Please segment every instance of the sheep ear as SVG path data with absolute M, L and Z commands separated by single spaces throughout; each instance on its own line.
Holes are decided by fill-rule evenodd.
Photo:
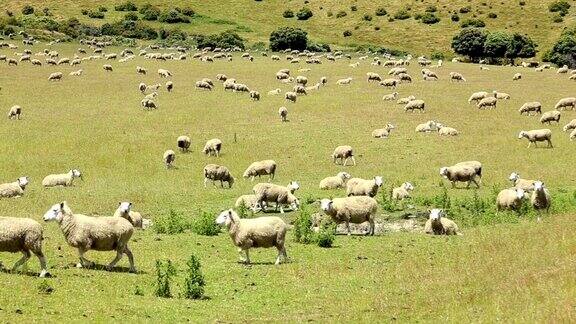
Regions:
M 118 202 L 119 207 L 122 203 L 123 202 Z
M 63 209 L 66 204 L 66 202 L 64 201 L 60 203 L 60 209 Z

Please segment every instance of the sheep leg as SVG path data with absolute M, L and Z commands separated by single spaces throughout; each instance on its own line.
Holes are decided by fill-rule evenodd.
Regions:
M 475 180 L 477 179 L 472 179 L 472 183 L 473 181 L 474 183 L 477 187 L 477 188 L 481 188 L 480 187 L 477 181 Z
M 208 178 L 204 178 L 204 186 L 206 189 L 207 185 Z
M 249 263 L 249 259 L 248 250 L 244 250 L 243 248 L 238 248 L 238 250 L 240 257 L 241 262 L 245 263 Z
M 26 263 L 30 257 L 31 256 L 30 251 L 26 250 L 25 250 L 21 252 L 23 253 L 23 254 L 22 258 L 17 261 L 14 265 L 12 269 L 12 271 L 16 271 L 19 267 Z
M 530 147 L 532 143 L 530 140 L 529 143 L 527 147 L 527 148 L 531 148 Z
M 87 268 L 91 268 L 94 264 L 94 263 L 85 258 L 84 255 L 87 251 L 83 249 L 79 249 L 79 255 L 80 263 L 79 263 L 75 266 L 78 268 L 86 267 Z
M 109 271 L 111 271 L 117 263 L 119 261 L 120 261 L 123 256 L 125 250 L 125 246 L 124 248 L 120 249 L 117 250 L 117 254 L 115 258 L 106 266 L 106 270 Z
M 551 140 L 548 139 L 547 142 L 548 142 L 548 146 L 551 148 L 553 148 L 553 146 Z
M 344 159 L 343 166 L 346 166 L 347 164 L 347 162 L 349 158 L 347 157 Z
M 348 221 L 345 222 L 345 223 L 347 230 L 347 235 L 350 236 L 351 234 L 350 225 Z
M 280 205 L 280 213 L 283 214 L 284 214 L 284 210 L 282 204 L 279 204 L 277 202 L 277 207 L 278 209 L 278 205 Z
M 224 188 L 223 183 L 222 179 L 221 181 L 220 179 L 221 188 Z
M 369 221 L 370 225 L 370 228 L 369 235 L 372 236 L 374 235 L 375 229 L 375 224 L 373 219 Z
M 132 253 L 128 246 L 126 246 L 124 250 L 124 254 L 126 254 L 128 258 L 130 266 L 130 267 L 129 271 L 132 273 L 136 273 L 136 269 L 134 263 L 134 258 Z
M 280 247 L 278 247 L 278 255 L 276 260 L 275 265 L 279 265 L 282 259 L 285 260 L 287 258 L 286 251 L 284 246 Z
M 353 164 L 353 166 L 356 166 L 356 164 L 354 156 L 351 157 Z

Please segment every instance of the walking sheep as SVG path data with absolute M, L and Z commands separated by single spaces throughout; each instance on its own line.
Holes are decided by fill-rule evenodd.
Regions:
M 529 117 L 531 114 L 531 112 L 535 112 L 537 114 L 541 114 L 542 112 L 541 110 L 542 106 L 540 102 L 528 102 L 524 104 L 523 104 L 519 110 L 519 112 L 521 115 L 526 112 Z
M 414 190 L 414 186 L 409 182 L 405 182 L 399 187 L 393 189 L 392 192 L 392 199 L 397 200 L 403 200 L 411 197 L 410 192 Z
M 28 177 L 24 176 L 25 177 L 19 177 L 15 182 L 0 184 L 0 198 L 7 198 L 20 197 L 24 195 L 24 191 L 29 181 Z
M 139 74 L 147 75 L 145 74 L 147 74 L 147 70 L 145 68 L 138 66 L 136 68 L 136 72 Z
M 63 75 L 61 72 L 57 72 L 50 74 L 48 80 L 51 81 L 60 81 L 62 79 Z
M 347 180 L 351 178 L 350 174 L 346 172 L 340 172 L 335 176 L 327 177 L 321 180 L 319 186 L 319 188 L 324 190 L 331 189 L 337 189 L 344 188 L 344 185 L 345 187 Z
M 209 156 L 216 155 L 214 156 L 219 157 L 222 146 L 222 141 L 217 138 L 213 138 L 215 139 L 208 140 L 205 145 L 203 149 L 203 153 Z
M 173 167 L 173 163 L 175 159 L 175 152 L 172 150 L 168 150 L 164 152 L 163 156 L 163 160 L 167 169 Z
M 342 145 L 344 146 L 340 146 L 336 147 L 332 155 L 333 161 L 333 163 L 338 164 L 336 160 L 340 160 L 340 164 L 344 166 L 346 166 L 348 159 L 352 160 L 354 167 L 356 164 L 352 147 L 347 145 Z
M 484 91 L 480 91 L 482 92 L 476 92 L 472 94 L 468 100 L 469 103 L 473 102 L 477 103 L 481 100 L 488 96 L 488 93 Z
M 541 118 L 540 121 L 542 124 L 546 123 L 550 125 L 552 121 L 554 121 L 558 124 L 560 120 L 561 116 L 561 115 L 560 111 L 555 110 L 551 110 L 553 111 L 550 111 L 543 113 Z
M 548 145 L 548 147 L 553 148 L 552 142 L 551 141 L 552 133 L 550 129 L 537 129 L 539 130 L 520 131 L 518 138 L 519 139 L 525 138 L 529 140 L 528 148 L 530 147 L 533 142 L 537 148 L 537 142 L 540 142 L 547 141 Z
M 450 81 L 461 81 L 466 82 L 466 80 L 463 76 L 463 75 L 457 72 L 450 72 Z
M 224 189 L 223 182 L 227 182 L 229 188 L 232 188 L 234 181 L 234 177 L 231 175 L 229 170 L 224 166 L 219 165 L 215 164 L 207 164 L 204 168 L 204 187 L 206 188 L 208 180 L 212 181 L 212 183 L 215 187 L 215 181 L 220 181 L 221 187 Z
M 45 188 L 52 187 L 60 186 L 67 187 L 72 186 L 75 178 L 83 179 L 80 171 L 76 169 L 71 169 L 68 173 L 60 174 L 52 174 L 47 176 L 42 180 L 42 184 Z
M 346 184 L 346 196 L 366 196 L 375 197 L 377 193 L 379 188 L 383 185 L 383 178 L 380 176 L 375 176 L 374 178 L 369 180 L 358 178 L 353 178 L 349 180 Z
M 235 203 L 235 208 L 241 208 L 241 205 L 242 206 L 255 212 L 259 211 L 261 209 L 257 201 L 257 198 L 255 194 L 250 194 L 246 195 L 243 195 L 238 198 Z
M 479 189 L 480 185 L 476 180 L 478 173 L 474 167 L 466 165 L 455 165 L 450 167 L 444 167 L 440 168 L 440 175 L 449 180 L 452 184 L 453 189 L 456 185 L 456 182 L 467 182 L 467 189 L 473 181 Z
M 113 67 L 111 65 L 107 64 L 105 64 L 104 66 L 103 64 L 103 69 L 106 71 L 112 72 L 113 71 Z
M 152 110 L 157 109 L 157 107 L 155 103 L 152 99 L 145 98 L 141 101 L 141 105 L 144 109 L 148 110 Z
M 16 271 L 21 266 L 25 265 L 28 260 L 31 256 L 31 252 L 38 257 L 41 270 L 39 277 L 43 278 L 48 275 L 46 260 L 42 250 L 43 240 L 43 230 L 41 225 L 34 220 L 27 218 L 0 217 L 0 252 L 5 252 L 14 253 L 21 252 L 24 256 L 14 264 L 12 271 Z M 0 261 L 0 269 L 2 265 Z
M 269 181 L 272 181 L 274 179 L 275 173 L 277 166 L 276 162 L 272 160 L 264 160 L 262 161 L 258 161 L 254 162 L 247 168 L 243 174 L 244 179 L 251 178 L 251 181 L 255 181 L 254 180 L 257 175 L 259 178 L 263 175 L 269 175 Z
M 177 146 L 182 152 L 186 152 L 189 150 L 191 143 L 191 138 L 185 135 L 182 135 L 177 138 Z
M 320 203 L 321 208 L 326 215 L 330 216 L 335 223 L 345 223 L 348 235 L 351 235 L 349 223 L 361 224 L 359 223 L 369 222 L 370 227 L 367 235 L 374 235 L 375 229 L 375 219 L 378 207 L 376 200 L 370 197 L 362 196 L 357 197 L 351 197 L 328 199 L 322 199 Z
M 169 71 L 165 69 L 158 69 L 158 72 L 157 70 L 158 75 L 162 78 L 167 78 L 173 75 L 172 74 L 170 71 Z
M 253 90 L 249 92 L 249 96 L 252 101 L 259 101 L 260 99 L 260 93 L 257 91 Z
M 105 267 L 110 272 L 125 253 L 128 257 L 130 265 L 130 272 L 135 273 L 136 269 L 134 265 L 133 254 L 127 245 L 135 229 L 129 221 L 121 217 L 91 217 L 79 214 L 74 214 L 65 201 L 54 205 L 43 216 L 44 221 L 54 221 L 58 222 L 61 229 L 68 244 L 72 247 L 78 249 L 80 261 L 77 265 L 78 269 L 83 267 L 90 268 L 95 264 L 85 258 L 84 254 L 90 250 L 103 251 L 111 251 L 115 250 L 117 253 L 116 258 Z
M 499 211 L 504 210 L 517 210 L 521 207 L 525 193 L 523 189 L 516 187 L 514 188 L 505 189 L 499 192 L 496 199 L 496 206 Z
M 419 110 L 420 112 L 424 112 L 425 108 L 425 102 L 422 100 L 411 100 L 413 101 L 408 102 L 404 108 L 405 112 L 411 111 L 414 112 L 415 110 Z
M 247 264 L 250 264 L 249 251 L 250 248 L 263 248 L 276 247 L 278 251 L 278 255 L 275 264 L 279 265 L 282 259 L 286 260 L 287 256 L 285 245 L 285 238 L 287 230 L 287 226 L 283 220 L 278 217 L 265 217 L 241 219 L 236 212 L 231 209 L 221 212 L 216 219 L 216 223 L 226 227 L 235 246 L 237 246 L 240 255 L 243 251 L 245 255 L 244 259 L 241 255 L 241 261 Z
M 294 192 L 299 189 L 298 182 L 292 181 L 286 187 L 269 183 L 258 183 L 253 187 L 253 191 L 256 196 L 257 205 L 261 207 L 264 211 L 269 203 L 274 201 L 276 210 L 280 209 L 280 213 L 284 213 L 283 205 L 289 205 L 293 210 L 297 210 L 300 206 L 298 198 L 294 197 Z
M 8 113 L 8 118 L 11 119 L 17 119 L 19 120 L 21 116 L 22 110 L 21 106 L 17 105 L 11 107 Z
M 496 93 L 494 93 L 494 96 L 489 96 L 482 99 L 478 102 L 477 107 L 480 109 L 488 108 L 492 109 L 493 108 L 495 109 L 497 105 L 497 102 Z
M 569 98 L 564 98 L 559 100 L 555 106 L 554 109 L 559 110 L 563 110 L 564 108 L 571 107 L 572 110 L 576 109 L 576 97 L 567 97 Z
M 576 119 L 572 119 L 570 122 L 563 127 L 563 131 L 566 132 L 569 130 L 576 129 Z
M 437 235 L 464 235 L 458 231 L 459 229 L 455 222 L 445 217 L 445 212 L 441 209 L 432 209 L 429 214 L 429 218 L 425 224 L 424 230 L 426 234 Z
M 290 102 L 295 103 L 297 99 L 297 94 L 294 92 L 286 92 L 285 95 L 285 100 Z
M 287 119 L 288 111 L 286 107 L 280 107 L 278 113 L 280 117 L 282 122 L 286 122 L 288 121 Z
M 521 179 L 519 174 L 515 172 L 512 172 L 509 177 L 508 179 L 513 183 L 514 187 L 519 188 L 526 192 L 532 192 L 534 189 L 534 180 L 525 179 Z

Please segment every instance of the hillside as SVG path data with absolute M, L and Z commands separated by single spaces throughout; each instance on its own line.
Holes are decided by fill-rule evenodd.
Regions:
M 138 7 L 150 2 L 163 10 L 173 6 L 192 7 L 198 15 L 188 24 L 163 24 L 156 22 L 149 22 L 154 28 L 178 28 L 187 32 L 207 34 L 230 30 L 234 30 L 251 43 L 266 41 L 271 31 L 280 26 L 296 26 L 305 29 L 313 40 L 350 48 L 360 44 L 370 44 L 408 51 L 415 54 L 429 54 L 436 51 L 450 52 L 450 39 L 460 28 L 460 23 L 467 19 L 481 19 L 489 30 L 504 30 L 529 34 L 539 45 L 540 52 L 549 48 L 561 32 L 563 28 L 576 21 L 574 0 L 568 14 L 558 23 L 553 22 L 554 14 L 548 11 L 548 6 L 552 1 L 515 0 L 505 1 L 450 1 L 446 0 L 400 1 L 372 1 L 366 0 L 344 1 L 312 0 L 307 1 L 253 0 L 223 1 L 219 0 L 185 1 L 133 0 Z M 39 13 L 46 6 L 56 18 L 76 17 L 86 24 L 98 25 L 120 19 L 126 13 L 114 11 L 114 6 L 120 1 L 98 1 L 98 4 L 84 0 L 46 0 L 41 5 L 31 2 Z M 413 18 L 418 14 L 424 14 L 432 4 L 437 9 L 434 14 L 440 18 L 440 22 L 432 25 L 427 25 Z M 288 9 L 296 13 L 303 7 L 309 7 L 314 14 L 309 20 L 301 21 L 296 18 L 283 18 L 283 12 Z M 92 19 L 81 14 L 82 9 L 95 10 L 101 5 L 107 8 L 104 19 Z M 0 5 L 7 10 L 19 14 L 25 2 L 13 0 L 1 0 Z M 403 8 L 408 8 L 409 19 L 389 21 L 391 17 Z M 388 15 L 378 16 L 374 12 L 379 8 L 384 8 Z M 452 21 L 451 16 L 458 11 L 459 22 Z M 470 12 L 461 14 L 460 9 L 469 6 Z M 353 34 L 348 37 L 343 37 L 343 31 L 349 31 Z M 339 12 L 346 12 L 345 16 L 337 18 Z

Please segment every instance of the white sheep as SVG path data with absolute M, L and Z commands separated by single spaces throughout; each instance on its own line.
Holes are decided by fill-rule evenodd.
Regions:
M 167 81 L 165 85 L 167 92 L 172 92 L 174 87 L 174 85 L 172 81 Z
M 331 217 L 334 222 L 339 223 L 345 223 L 347 229 L 348 235 L 351 235 L 349 223 L 360 223 L 369 222 L 370 227 L 367 235 L 374 235 L 375 227 L 375 219 L 378 207 L 376 200 L 370 197 L 362 196 L 357 197 L 351 197 L 328 199 L 322 199 L 320 205 L 325 214 Z
M 496 205 L 498 210 L 517 210 L 521 207 L 524 197 L 525 193 L 523 189 L 516 187 L 514 188 L 510 188 L 500 191 L 496 198 Z
M 346 184 L 346 196 L 366 196 L 375 197 L 377 193 L 379 188 L 383 185 L 383 178 L 380 176 L 375 176 L 374 178 L 369 180 L 365 179 L 357 178 L 351 178 Z
M 273 90 L 268 91 L 268 95 L 279 95 L 281 93 L 281 89 L 278 88 Z
M 479 188 L 480 186 L 476 179 L 478 175 L 478 171 L 474 167 L 467 165 L 455 165 L 453 166 L 440 168 L 440 175 L 449 180 L 452 184 L 453 189 L 456 185 L 456 182 L 467 182 L 467 189 L 472 182 Z
M 258 205 L 264 210 L 269 202 L 274 202 L 275 204 L 276 210 L 280 209 L 280 213 L 284 213 L 283 205 L 287 205 L 291 206 L 292 210 L 297 210 L 300 206 L 298 198 L 293 193 L 300 188 L 298 183 L 292 180 L 286 187 L 269 183 L 258 183 L 253 187 L 253 191 L 257 198 Z
M 416 126 L 415 131 L 418 132 L 426 132 L 424 133 L 435 131 L 433 130 L 437 130 L 438 123 L 432 120 L 422 123 Z
M 80 261 L 77 265 L 78 268 L 84 267 L 89 268 L 95 264 L 84 257 L 84 255 L 88 250 L 105 251 L 110 251 L 115 250 L 117 253 L 116 258 L 105 267 L 110 272 L 125 253 L 128 257 L 130 265 L 130 272 L 135 273 L 136 269 L 134 265 L 133 255 L 128 246 L 128 243 L 135 229 L 129 221 L 121 217 L 91 217 L 79 214 L 74 214 L 65 201 L 54 205 L 43 216 L 44 221 L 54 221 L 58 222 L 66 240 L 69 245 L 78 249 Z
M 242 261 L 248 264 L 250 263 L 249 254 L 249 248 L 263 248 L 276 247 L 278 251 L 278 255 L 275 264 L 279 265 L 282 259 L 286 260 L 287 256 L 285 245 L 285 238 L 287 230 L 287 226 L 283 220 L 278 217 L 265 217 L 241 219 L 235 211 L 229 209 L 220 213 L 216 219 L 216 223 L 227 228 L 234 245 L 238 247 L 238 253 L 244 252 L 246 258 L 241 258 Z
M 247 195 L 243 195 L 238 198 L 237 199 L 235 203 L 235 207 L 238 208 L 244 207 L 253 211 L 260 211 L 261 209 L 260 205 L 258 204 L 256 195 L 254 194 L 249 194 Z
M 340 172 L 335 176 L 327 177 L 321 180 L 319 186 L 319 188 L 324 190 L 344 188 L 344 185 L 345 187 L 347 181 L 351 178 L 350 174 L 346 172 Z
M 385 79 L 379 82 L 380 87 L 381 86 L 383 86 L 389 88 L 396 88 L 400 81 L 397 79 Z
M 157 106 L 153 100 L 148 98 L 144 98 L 141 102 L 141 105 L 144 109 L 151 110 L 157 109 Z
M 42 180 L 42 184 L 45 188 L 52 187 L 61 186 L 66 187 L 73 186 L 74 178 L 78 178 L 82 180 L 82 173 L 76 169 L 71 169 L 68 173 L 60 174 L 52 174 L 47 176 Z
M 149 227 L 151 223 L 149 219 L 144 219 L 140 213 L 132 210 L 132 202 L 119 202 L 119 206 L 113 215 L 113 217 L 121 217 L 127 220 L 131 223 L 134 228 L 141 229 L 145 229 Z
M 372 133 L 372 137 L 377 138 L 388 138 L 388 137 L 393 129 L 396 127 L 391 124 L 387 124 L 384 128 L 379 129 L 375 129 Z
M 172 74 L 170 71 L 169 71 L 165 69 L 158 69 L 158 72 L 157 70 L 158 75 L 162 78 L 167 78 L 173 75 Z
M 48 80 L 51 81 L 60 81 L 62 79 L 63 75 L 61 72 L 57 72 L 50 74 Z
M 567 65 L 563 65 L 562 67 L 558 68 L 556 72 L 559 74 L 564 74 L 568 73 L 569 69 Z
M 23 177 L 19 177 L 16 181 L 9 183 L 0 184 L 0 198 L 7 198 L 20 197 L 24 195 L 24 191 L 26 187 L 29 182 L 29 178 L 25 176 Z
M 519 188 L 526 192 L 532 192 L 534 189 L 534 180 L 524 179 L 520 178 L 520 175 L 516 172 L 512 172 L 508 178 L 516 188 Z
M 563 110 L 564 108 L 571 107 L 573 111 L 575 108 L 576 110 L 576 97 L 569 97 L 561 99 L 560 99 L 555 106 L 554 109 L 559 110 Z
M 455 222 L 445 217 L 445 212 L 441 209 L 432 209 L 429 214 L 429 218 L 425 224 L 424 230 L 426 234 L 437 235 L 462 235 L 459 231 L 459 229 Z
M 367 80 L 368 82 L 373 81 L 378 81 L 378 82 L 382 80 L 379 74 L 372 72 L 368 72 L 366 73 L 367 77 Z
M 384 101 L 389 101 L 396 100 L 397 96 L 398 96 L 398 92 L 392 92 L 394 93 L 384 95 L 382 98 Z
M 477 103 L 488 96 L 488 93 L 484 91 L 480 91 L 482 92 L 476 92 L 471 95 L 468 100 L 469 103 L 473 102 Z
M 297 93 L 293 92 L 286 92 L 285 95 L 285 100 L 290 102 L 295 103 L 297 99 Z
M 512 80 L 515 81 L 520 80 L 522 78 L 522 74 L 521 73 L 518 73 L 514 74 L 514 75 Z
M 351 84 L 352 79 L 351 77 L 347 77 L 349 78 L 340 79 L 336 81 L 336 84 L 339 85 L 347 85 Z
M 11 107 L 8 113 L 8 118 L 11 119 L 20 119 L 22 113 L 22 109 L 21 106 L 17 105 L 15 105 Z
M 332 155 L 333 161 L 336 165 L 338 159 L 342 165 L 345 166 L 349 158 L 350 159 L 352 160 L 354 167 L 356 164 L 352 147 L 347 145 L 343 145 L 335 148 Z
M 260 93 L 257 91 L 253 90 L 249 92 L 249 96 L 252 101 L 259 101 L 260 99 Z
M 207 141 L 203 149 L 203 153 L 208 155 L 209 156 L 215 155 L 216 157 L 220 157 L 220 152 L 223 144 L 221 140 L 217 138 L 215 138 Z
M 441 136 L 455 136 L 459 135 L 459 132 L 454 128 L 441 125 L 438 128 L 437 126 L 438 132 L 438 134 Z
M 189 150 L 191 143 L 191 138 L 185 135 L 182 135 L 177 138 L 177 146 L 182 152 L 186 152 Z
M 419 110 L 420 112 L 424 112 L 425 108 L 425 102 L 422 100 L 412 100 L 406 104 L 404 108 L 405 112 L 411 111 L 414 112 L 415 110 Z
M 172 150 L 168 150 L 164 152 L 163 156 L 163 160 L 167 169 L 173 167 L 173 163 L 175 159 L 175 152 Z
M 20 252 L 24 255 L 13 266 L 12 271 L 16 271 L 21 266 L 25 265 L 28 260 L 31 256 L 31 252 L 38 257 L 41 270 L 39 277 L 43 278 L 48 274 L 46 260 L 42 250 L 43 240 L 43 230 L 41 225 L 34 220 L 27 218 L 0 217 L 0 252 L 4 252 L 15 253 Z M 0 261 L 0 269 L 2 265 Z
M 404 105 L 410 102 L 411 101 L 416 99 L 416 97 L 412 95 L 409 96 L 404 98 L 401 98 L 397 100 L 397 104 L 404 104 Z
M 83 73 L 83 69 L 78 69 L 80 70 L 70 72 L 69 75 L 72 76 L 81 76 Z
M 139 74 L 147 75 L 145 74 L 147 74 L 147 70 L 145 68 L 138 66 L 136 68 L 136 72 Z
M 497 93 L 493 93 L 493 95 L 492 96 L 488 96 L 482 99 L 478 102 L 477 107 L 480 109 L 488 108 L 492 109 L 493 108 L 495 109 L 497 106 L 497 101 L 498 99 L 496 97 Z
M 537 180 L 534 184 L 534 190 L 531 196 L 530 201 L 533 207 L 538 211 L 545 209 L 548 212 L 551 205 L 551 196 L 548 190 L 545 186 L 543 182 Z
M 227 182 L 229 188 L 232 188 L 234 182 L 234 178 L 231 174 L 229 170 L 224 166 L 219 165 L 215 164 L 207 164 L 204 168 L 204 188 L 210 180 L 215 187 L 215 181 L 220 181 L 221 186 L 223 189 L 223 182 Z
M 554 121 L 558 124 L 560 120 L 561 116 L 561 112 L 556 110 L 551 110 L 553 111 L 549 111 L 542 114 L 540 121 L 542 124 L 546 123 L 550 125 L 552 121 Z
M 405 182 L 399 187 L 393 188 L 392 193 L 392 199 L 397 200 L 403 200 L 411 197 L 410 192 L 414 190 L 414 186 L 409 182 Z
M 494 97 L 500 100 L 508 100 L 512 97 L 507 93 L 500 92 L 496 91 L 493 91 L 493 93 Z
M 542 106 L 540 102 L 528 102 L 524 104 L 523 104 L 519 110 L 519 112 L 521 115 L 526 112 L 529 117 L 531 114 L 531 112 L 535 112 L 537 114 L 541 114 L 542 112 L 541 110 Z
M 270 181 L 274 179 L 275 173 L 277 166 L 276 162 L 273 160 L 265 160 L 261 161 L 257 161 L 250 164 L 243 174 L 243 178 L 251 178 L 251 181 L 255 181 L 254 180 L 257 175 L 259 178 L 263 175 L 269 175 L 269 179 Z
M 570 122 L 563 127 L 563 131 L 565 132 L 569 130 L 576 129 L 576 119 L 572 119 Z
M 571 142 L 572 141 L 575 139 L 576 139 L 576 129 L 575 129 L 573 130 L 572 130 L 569 136 Z
M 537 142 L 547 141 L 548 145 L 548 147 L 552 148 L 553 146 L 551 141 L 552 133 L 550 129 L 537 129 L 539 130 L 520 131 L 518 138 L 519 139 L 525 138 L 529 140 L 528 148 L 530 147 L 533 142 L 537 148 Z
M 282 122 L 287 122 L 287 119 L 288 111 L 286 107 L 280 107 L 278 113 L 280 117 Z
M 106 64 L 104 66 L 103 64 L 103 69 L 106 71 L 111 71 L 109 72 L 113 71 L 113 69 L 112 65 Z
M 450 72 L 450 81 L 461 81 L 466 82 L 466 80 L 463 76 L 463 75 L 457 72 Z

